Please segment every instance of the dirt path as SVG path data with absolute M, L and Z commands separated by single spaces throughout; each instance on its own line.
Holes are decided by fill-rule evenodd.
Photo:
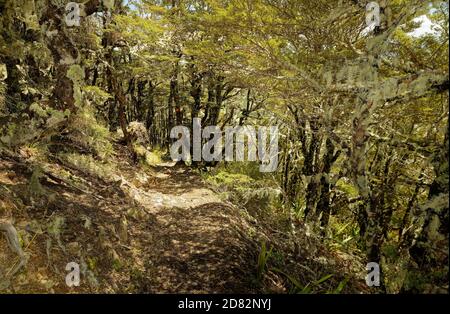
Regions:
M 8 247 L 4 237 L 0 235 L 0 292 L 31 293 L 247 293 L 268 291 L 286 293 L 289 285 L 284 276 L 272 271 L 266 273 L 265 283 L 255 282 L 257 257 L 261 247 L 261 239 L 270 240 L 278 252 L 276 262 L 283 270 L 307 284 L 318 280 L 329 274 L 335 275 L 316 291 L 332 291 L 344 280 L 351 279 L 345 289 L 349 292 L 364 291 L 363 282 L 358 270 L 365 269 L 354 257 L 343 258 L 323 245 L 320 239 L 310 236 L 299 227 L 294 243 L 292 235 L 269 228 L 234 205 L 225 202 L 202 181 L 200 176 L 188 168 L 169 163 L 153 168 L 131 163 L 124 150 L 117 149 L 118 153 L 110 164 L 115 165 L 101 176 L 95 168 L 76 166 L 59 159 L 39 162 L 41 169 L 37 182 L 31 184 L 35 166 L 32 160 L 16 159 L 7 156 L 0 160 L 0 220 L 9 220 L 16 228 L 28 262 L 24 268 L 12 278 L 5 277 L 15 264 L 17 257 Z M 67 263 L 79 263 L 82 276 L 80 287 L 68 287 L 65 282 Z
M 122 189 L 154 216 L 149 230 L 144 230 L 130 226 L 133 233 L 131 244 L 145 252 L 144 264 L 146 281 L 143 291 L 155 293 L 165 292 L 172 293 L 210 293 L 251 292 L 256 260 L 254 244 L 247 233 L 251 228 L 237 208 L 220 200 L 217 195 L 203 184 L 199 177 L 185 168 L 171 165 L 163 165 L 157 169 L 155 177 L 145 177 L 138 179 L 138 186 L 129 183 L 137 178 L 130 177 L 123 180 Z M 147 249 L 141 246 L 147 244 Z
M 70 181 L 56 182 L 43 176 L 39 179 L 45 192 L 41 197 L 30 195 L 29 181 L 31 174 L 25 169 L 18 171 L 15 161 L 3 161 L 0 165 L 1 183 L 0 205 L 5 208 L 16 207 L 21 210 L 0 212 L 3 218 L 13 217 L 14 223 L 20 234 L 29 260 L 24 270 L 10 281 L 2 277 L 10 267 L 15 257 L 7 248 L 5 241 L 0 238 L 0 290 L 14 292 L 58 292 L 187 293 L 214 293 L 253 292 L 252 278 L 254 278 L 257 248 L 248 232 L 252 229 L 240 210 L 230 204 L 222 202 L 217 195 L 203 184 L 200 177 L 187 169 L 168 163 L 152 169 L 129 163 L 129 158 L 119 157 L 114 162 L 117 166 L 107 180 L 60 163 L 49 163 L 45 165 L 46 171 L 57 176 L 64 173 L 70 177 Z M 81 264 L 82 284 L 78 287 L 68 288 L 65 284 L 66 264 L 73 261 Z

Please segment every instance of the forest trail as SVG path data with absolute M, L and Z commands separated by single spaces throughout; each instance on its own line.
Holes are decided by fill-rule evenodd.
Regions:
M 318 291 L 333 291 L 342 282 L 349 282 L 345 287 L 346 292 L 365 291 L 360 270 L 364 268 L 354 256 L 331 250 L 322 244 L 322 240 L 310 235 L 300 223 L 294 235 L 274 229 L 239 205 L 222 200 L 219 194 L 207 185 L 200 175 L 188 167 L 170 162 L 152 166 L 133 162 L 126 148 L 117 145 L 105 171 L 100 171 L 101 162 L 77 164 L 54 155 L 45 161 L 41 160 L 37 169 L 36 157 L 22 152 L 22 156 L 0 155 L 0 208 L 11 210 L 2 213 L 1 219 L 11 221 L 17 231 L 28 262 L 16 275 L 8 278 L 9 270 L 16 265 L 17 257 L 8 247 L 6 241 L 0 240 L 0 292 L 79 293 L 256 293 L 261 292 L 286 293 L 292 287 L 286 275 L 294 276 L 306 285 L 313 284 L 326 276 L 332 279 L 313 287 Z M 68 287 L 65 281 L 67 264 L 74 262 L 80 265 L 81 282 L 79 287 Z M 272 267 L 281 267 L 282 273 L 258 264 L 262 241 L 275 250 L 271 258 Z M 265 272 L 258 280 L 258 270 Z
M 27 169 L 21 175 L 11 170 L 18 167 L 14 160 L 0 160 L 0 182 L 13 196 L 25 200 L 23 216 L 16 214 L 15 225 L 24 242 L 29 259 L 26 268 L 10 282 L 0 277 L 4 290 L 11 291 L 74 292 L 197 293 L 255 292 L 251 282 L 254 277 L 258 250 L 256 243 L 248 233 L 252 228 L 239 210 L 231 204 L 224 202 L 211 190 L 206 187 L 199 176 L 187 168 L 169 163 L 162 164 L 152 169 L 134 164 L 122 156 L 113 161 L 117 167 L 106 180 L 80 171 L 68 164 L 47 164 L 44 171 L 58 177 L 58 173 L 68 172 L 73 181 L 79 182 L 76 188 L 62 182 L 57 183 L 44 176 L 39 180 L 46 193 L 59 197 L 44 197 L 29 204 L 25 203 L 28 196 Z M 66 264 L 73 261 L 80 263 L 83 275 L 80 287 L 67 288 L 64 281 Z M 0 275 L 7 273 L 14 256 L 8 249 L 5 242 L 0 240 Z M 5 194 L 0 194 L 2 205 L 9 201 Z
M 60 293 L 243 292 L 297 294 L 354 293 L 449 293 L 449 219 L 449 8 L 448 1 L 226 0 L 133 0 L 0 0 L 0 293 Z M 66 278 L 80 266 L 81 286 Z M 174 154 L 187 162 L 182 165 L 164 161 Z
M 256 260 L 254 243 L 246 233 L 249 228 L 247 221 L 239 214 L 238 209 L 231 204 L 223 202 L 213 191 L 207 188 L 198 175 L 184 167 L 176 166 L 172 162 L 157 166 L 154 178 L 142 177 L 137 180 L 128 172 L 130 176 L 123 182 L 122 187 L 134 200 L 155 216 L 149 231 L 132 228 L 131 247 L 141 247 L 146 253 L 146 271 L 149 280 L 146 286 L 145 292 L 160 293 L 227 293 L 231 292 L 248 293 L 252 291 L 250 280 L 255 272 Z M 146 238 L 152 243 L 146 251 L 141 238 Z M 138 187 L 128 184 L 133 180 L 138 182 Z

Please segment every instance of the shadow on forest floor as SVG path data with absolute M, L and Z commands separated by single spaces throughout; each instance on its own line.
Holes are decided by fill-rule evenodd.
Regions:
M 232 293 L 285 292 L 286 279 L 271 273 L 269 287 L 255 281 L 258 256 L 261 240 L 271 239 L 272 235 L 240 208 L 222 200 L 202 182 L 199 176 L 184 166 L 165 164 L 152 169 L 132 163 L 123 149 L 119 147 L 114 162 L 117 166 L 109 178 L 102 178 L 72 166 L 53 161 L 43 164 L 44 170 L 39 179 L 41 190 L 37 194 L 31 187 L 34 161 L 25 158 L 20 160 L 0 158 L 0 219 L 10 219 L 18 231 L 28 259 L 26 267 L 13 278 L 6 278 L 5 274 L 15 260 L 14 254 L 8 250 L 7 243 L 0 238 L 0 292 L 38 293 Z M 305 250 L 290 257 L 289 271 L 301 270 L 298 260 L 308 272 L 303 271 L 305 280 L 315 280 L 325 272 L 341 272 L 339 278 L 347 277 L 339 264 L 340 258 L 323 250 L 309 250 L 306 244 L 312 240 L 306 238 L 300 240 Z M 80 263 L 82 275 L 80 286 L 70 288 L 65 284 L 66 266 L 70 262 Z

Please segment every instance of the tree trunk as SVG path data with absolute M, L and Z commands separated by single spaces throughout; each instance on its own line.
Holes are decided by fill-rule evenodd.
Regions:
M 449 193 L 449 188 L 448 184 L 449 176 L 449 147 L 448 124 L 444 141 L 440 151 L 436 153 L 434 160 L 434 166 L 435 178 L 430 188 L 427 203 L 422 207 L 425 211 L 425 219 L 422 227 L 409 251 L 411 257 L 408 275 L 401 292 L 416 293 L 448 292 L 449 223 L 449 205 L 448 201 Z M 423 274 L 425 268 L 428 273 L 425 277 Z

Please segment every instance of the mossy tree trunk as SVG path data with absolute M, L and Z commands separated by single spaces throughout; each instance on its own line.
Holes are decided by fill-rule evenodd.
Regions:
M 447 126 L 444 142 L 440 149 L 435 155 L 433 162 L 434 166 L 435 178 L 430 187 L 427 201 L 422 208 L 425 212 L 423 224 L 413 244 L 409 250 L 411 260 L 409 266 L 409 272 L 403 288 L 403 292 L 423 293 L 424 292 L 438 292 L 445 291 L 445 286 L 448 285 L 448 261 L 449 254 L 448 250 L 449 242 L 449 156 L 449 131 Z M 427 270 L 427 274 L 423 275 L 423 270 Z

